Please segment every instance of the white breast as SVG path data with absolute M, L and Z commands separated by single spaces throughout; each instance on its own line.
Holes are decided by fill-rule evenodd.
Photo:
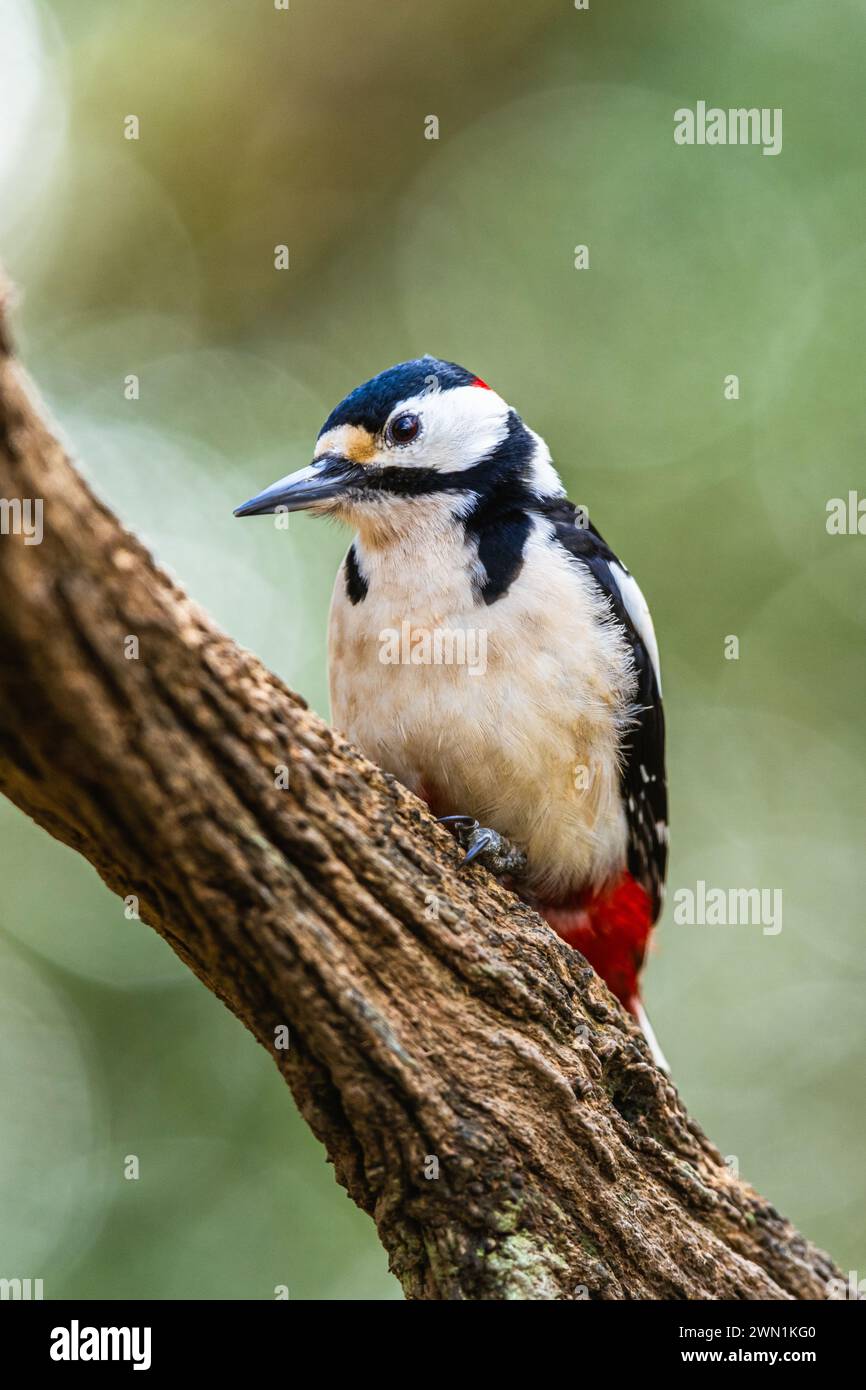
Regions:
M 330 621 L 330 678 L 333 720 L 367 755 L 413 790 L 431 797 L 437 813 L 468 813 L 505 835 L 528 853 L 530 886 L 548 902 L 585 886 L 597 887 L 620 870 L 626 859 L 626 823 L 619 795 L 618 751 L 634 684 L 630 652 L 591 577 L 550 539 L 550 524 L 537 518 L 527 542 L 523 567 L 507 594 L 489 606 L 477 599 L 471 582 L 479 567 L 460 526 L 442 524 L 434 544 L 419 549 L 355 545 L 368 586 L 367 598 L 354 606 L 347 598 L 342 567 L 335 588 Z

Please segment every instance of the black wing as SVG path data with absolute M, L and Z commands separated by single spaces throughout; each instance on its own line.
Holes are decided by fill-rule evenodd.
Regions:
M 651 896 L 654 921 L 660 910 L 667 865 L 668 839 L 664 714 L 659 683 L 646 637 L 630 614 L 617 578 L 617 569 L 630 578 L 629 573 L 592 525 L 585 521 L 573 504 L 564 499 L 548 503 L 539 509 L 553 524 L 557 541 L 590 572 L 608 599 L 613 614 L 622 626 L 632 649 L 637 684 L 634 717 L 622 740 L 621 786 L 628 827 L 628 870 Z

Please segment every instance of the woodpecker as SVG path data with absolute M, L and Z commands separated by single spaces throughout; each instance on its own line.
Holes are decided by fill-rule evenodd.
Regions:
M 642 1026 L 656 1061 L 666 1066 L 640 1000 L 639 976 L 663 896 L 668 843 L 664 724 L 658 649 L 649 609 L 634 578 L 565 492 L 546 444 L 493 389 L 461 366 L 428 356 L 394 366 L 354 389 L 327 417 L 310 465 L 281 479 L 235 510 L 238 517 L 301 510 L 347 522 L 356 533 L 337 575 L 329 618 L 329 679 L 333 721 L 365 754 L 425 800 L 466 849 L 464 864 L 478 861 L 504 876 L 566 942 L 578 949 Z

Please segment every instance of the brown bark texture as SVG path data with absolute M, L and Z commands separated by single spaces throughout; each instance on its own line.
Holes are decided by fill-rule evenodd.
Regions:
M 115 894 L 139 899 L 140 915 L 246 1025 L 273 1058 L 352 1199 L 371 1215 L 407 1296 L 418 1299 L 824 1299 L 839 1271 L 763 1199 L 732 1174 L 685 1110 L 671 1081 L 653 1065 L 638 1030 L 581 957 L 482 868 L 457 872 L 460 850 L 418 799 L 352 748 L 188 598 L 86 485 L 46 422 L 45 412 L 13 356 L 5 319 L 0 326 L 0 499 L 44 500 L 44 540 L 31 546 L 8 524 L 0 541 L 0 789 L 48 832 L 86 857 Z M 129 659 L 129 636 L 138 638 L 138 659 Z

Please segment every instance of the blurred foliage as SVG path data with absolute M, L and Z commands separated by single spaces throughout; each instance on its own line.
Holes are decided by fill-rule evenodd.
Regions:
M 784 929 L 676 927 L 667 911 L 648 978 L 648 1005 L 688 1105 L 745 1176 L 848 1269 L 866 1270 L 862 1090 L 866 537 L 827 535 L 826 500 L 863 485 L 863 2 L 600 3 L 580 13 L 565 0 L 489 4 L 474 0 L 291 0 L 291 6 L 160 0 L 0 0 L 0 255 L 23 292 L 17 327 L 24 357 L 93 484 L 222 623 L 326 714 L 325 623 L 332 578 L 348 537 L 302 517 L 286 533 L 230 517 L 236 503 L 306 460 L 321 420 L 350 387 L 392 362 L 427 351 L 465 363 L 494 384 L 548 440 L 572 491 L 639 578 L 653 606 L 665 669 L 672 803 L 672 885 L 782 887 Z M 0 916 L 0 1274 L 44 1278 L 46 1296 L 268 1298 L 279 1283 L 301 1298 L 397 1298 L 372 1226 L 334 1186 L 330 1170 L 254 1041 L 149 933 L 130 921 L 87 866 L 4 804 Z M 674 146 L 673 110 L 697 102 L 784 108 L 784 151 Z M 723 399 L 727 373 L 740 374 L 741 400 Z M 573 269 L 575 244 L 590 245 L 590 270 Z M 126 374 L 140 375 L 141 400 L 124 400 Z M 276 244 L 290 246 L 291 270 L 274 270 Z M 141 1158 L 140 1181 L 122 1178 L 128 1153 Z M 126 115 L 140 117 L 140 141 L 122 138 Z M 722 658 L 727 634 L 740 637 L 739 661 Z M 438 143 L 422 134 L 429 113 L 442 124 Z

